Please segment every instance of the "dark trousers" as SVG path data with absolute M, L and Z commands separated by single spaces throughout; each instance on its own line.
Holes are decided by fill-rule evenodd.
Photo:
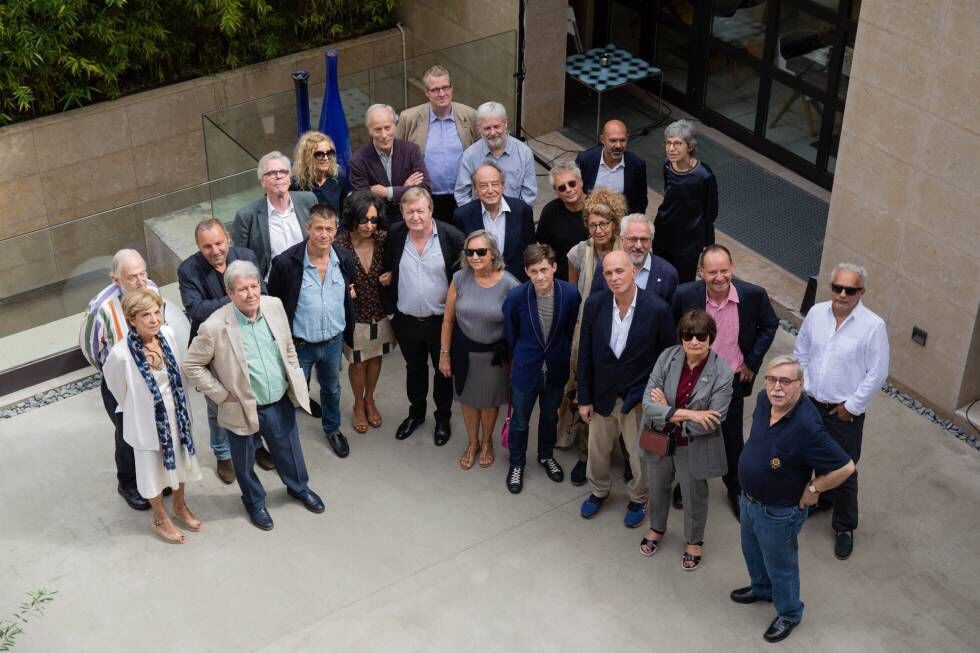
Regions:
M 249 513 L 264 507 L 266 492 L 254 470 L 255 451 L 261 447 L 263 437 L 272 457 L 281 480 L 288 489 L 295 493 L 307 491 L 309 478 L 302 451 L 295 416 L 295 409 L 285 394 L 278 402 L 258 407 L 259 431 L 251 436 L 242 436 L 232 433 L 228 437 L 236 476 L 242 495 L 242 501 Z
M 453 218 L 454 212 L 457 207 L 454 196 L 451 192 L 446 194 L 441 194 L 433 195 L 433 218 L 453 225 Z
M 744 427 L 743 423 L 744 407 L 744 399 L 743 394 L 747 384 L 739 380 L 737 374 L 733 383 L 733 393 L 725 420 L 721 424 L 727 459 L 728 472 L 722 477 L 730 496 L 738 496 L 742 493 L 738 477 L 738 461 L 744 446 Z
M 512 415 L 509 431 L 509 461 L 511 465 L 522 467 L 526 466 L 526 455 L 529 433 L 530 417 L 536 400 L 539 408 L 537 455 L 539 460 L 553 457 L 553 451 L 557 434 L 558 411 L 563 395 L 564 384 L 557 386 L 547 384 L 546 375 L 540 374 L 535 388 L 529 393 L 512 386 Z
M 118 485 L 123 488 L 136 488 L 135 462 L 133 448 L 123 439 L 123 413 L 116 413 L 117 402 L 103 379 L 100 387 L 103 403 L 106 411 L 114 426 L 114 453 Z
M 433 370 L 433 397 L 436 408 L 434 414 L 435 420 L 446 421 L 450 419 L 453 394 L 451 379 L 442 375 L 438 370 L 442 315 L 419 319 L 396 312 L 393 321 L 393 329 L 406 364 L 406 384 L 407 394 L 410 404 L 410 416 L 419 419 L 425 419 L 429 386 L 429 360 Z
M 821 495 L 820 503 L 833 505 L 832 526 L 836 532 L 851 531 L 857 529 L 859 516 L 858 499 L 858 473 L 856 469 L 853 474 L 838 487 Z M 823 422 L 831 436 L 851 458 L 856 465 L 860 458 L 865 415 L 858 415 L 850 422 L 845 422 L 822 406 L 818 406 L 823 418 Z

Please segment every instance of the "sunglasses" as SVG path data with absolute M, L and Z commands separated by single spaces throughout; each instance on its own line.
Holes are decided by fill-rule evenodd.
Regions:
M 692 339 L 696 339 L 701 342 L 707 342 L 709 338 L 709 334 L 706 332 L 695 332 L 685 331 L 680 334 L 681 341 L 688 342 L 692 340 Z
M 838 295 L 842 292 L 845 292 L 847 296 L 853 296 L 859 292 L 864 289 L 861 287 L 852 287 L 844 286 L 840 284 L 831 284 L 831 289 L 834 295 Z
M 467 258 L 476 256 L 477 257 L 481 257 L 485 256 L 488 252 L 488 248 L 466 248 L 463 250 L 465 254 Z
M 379 223 L 379 218 L 375 217 L 362 217 L 357 220 L 357 225 L 364 225 L 370 223 L 375 225 Z
M 559 193 L 564 193 L 568 188 L 575 189 L 578 185 L 577 180 L 571 180 L 564 184 L 558 185 L 555 190 Z
M 322 151 L 313 151 L 313 157 L 318 160 L 324 160 L 330 158 L 335 158 L 336 154 L 335 150 L 328 150 L 324 152 Z
M 774 386 L 778 384 L 781 387 L 786 387 L 799 380 L 800 379 L 792 379 L 785 377 L 778 377 L 767 375 L 764 378 L 765 383 L 770 386 Z

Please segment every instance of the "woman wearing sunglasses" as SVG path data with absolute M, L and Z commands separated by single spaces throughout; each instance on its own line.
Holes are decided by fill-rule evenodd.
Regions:
M 703 310 L 695 309 L 683 314 L 677 325 L 680 344 L 667 349 L 660 355 L 650 375 L 643 401 L 644 411 L 643 426 L 667 437 L 666 456 L 644 449 L 642 438 L 640 454 L 647 464 L 650 493 L 650 529 L 641 541 L 640 550 L 645 557 L 656 552 L 665 533 L 674 480 L 681 487 L 684 509 L 684 531 L 686 546 L 681 562 L 682 570 L 692 571 L 700 566 L 703 554 L 703 543 L 708 503 L 708 479 L 724 475 L 727 471 L 727 460 L 720 424 L 724 420 L 732 395 L 733 373 L 727 362 L 710 349 L 718 331 L 714 319 Z
M 335 146 L 330 137 L 318 131 L 308 131 L 299 139 L 294 152 L 290 190 L 297 191 L 309 191 L 315 194 L 319 202 L 326 203 L 333 207 L 338 215 L 342 215 L 346 191 L 345 184 L 337 158 Z
M 342 222 L 342 229 L 335 239 L 335 245 L 348 249 L 354 254 L 354 300 L 355 323 L 352 347 L 344 346 L 344 354 L 349 364 L 348 370 L 354 401 L 352 426 L 357 433 L 365 433 L 369 427 L 378 428 L 383 422 L 374 397 L 382 365 L 382 356 L 394 350 L 397 344 L 392 327 L 386 315 L 382 300 L 382 277 L 390 279 L 390 273 L 382 274 L 384 250 L 387 242 L 387 231 L 382 230 L 385 202 L 368 191 L 356 191 L 346 199 Z
M 586 198 L 580 169 L 573 161 L 556 164 L 549 172 L 550 180 L 557 197 L 542 208 L 535 235 L 535 242 L 551 246 L 557 257 L 557 271 L 554 277 L 568 282 L 568 265 L 567 256 L 570 249 L 580 242 L 588 239 L 589 234 L 583 222 L 582 213 Z
M 487 468 L 494 462 L 493 436 L 500 406 L 508 403 L 509 385 L 509 353 L 504 335 L 503 318 L 503 304 L 509 291 L 520 285 L 519 281 L 504 269 L 505 265 L 495 238 L 487 230 L 478 230 L 469 234 L 464 241 L 461 256 L 461 269 L 455 273 L 448 290 L 441 332 L 439 369 L 442 374 L 453 379 L 457 400 L 461 405 L 469 442 L 459 461 L 460 467 L 465 470 L 472 468 L 478 452 L 480 468 Z

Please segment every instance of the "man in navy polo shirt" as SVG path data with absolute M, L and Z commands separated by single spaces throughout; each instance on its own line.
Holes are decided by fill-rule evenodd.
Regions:
M 752 585 L 731 591 L 731 599 L 738 603 L 753 603 L 760 600 L 773 602 L 778 614 L 764 634 L 764 638 L 771 643 L 785 639 L 802 619 L 803 605 L 799 598 L 800 587 L 797 537 L 810 507 L 816 504 L 821 494 L 840 485 L 854 472 L 855 466 L 843 449 L 830 437 L 815 406 L 802 393 L 802 365 L 794 356 L 778 356 L 767 365 L 764 391 L 758 395 L 749 438 L 739 459 L 738 474 L 743 493 L 741 499 L 741 546 Z

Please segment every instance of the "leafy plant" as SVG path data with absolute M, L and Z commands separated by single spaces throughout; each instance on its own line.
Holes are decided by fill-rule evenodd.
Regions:
M 13 647 L 18 636 L 25 633 L 22 626 L 27 624 L 31 620 L 42 616 L 48 604 L 53 600 L 58 591 L 49 591 L 43 588 L 38 590 L 27 593 L 27 600 L 21 603 L 19 611 L 15 612 L 10 619 L 0 621 L 0 651 L 10 651 Z
M 141 0 L 10 0 L 0 3 L 0 125 L 119 96 L 128 93 L 258 62 L 390 27 L 397 0 Z

